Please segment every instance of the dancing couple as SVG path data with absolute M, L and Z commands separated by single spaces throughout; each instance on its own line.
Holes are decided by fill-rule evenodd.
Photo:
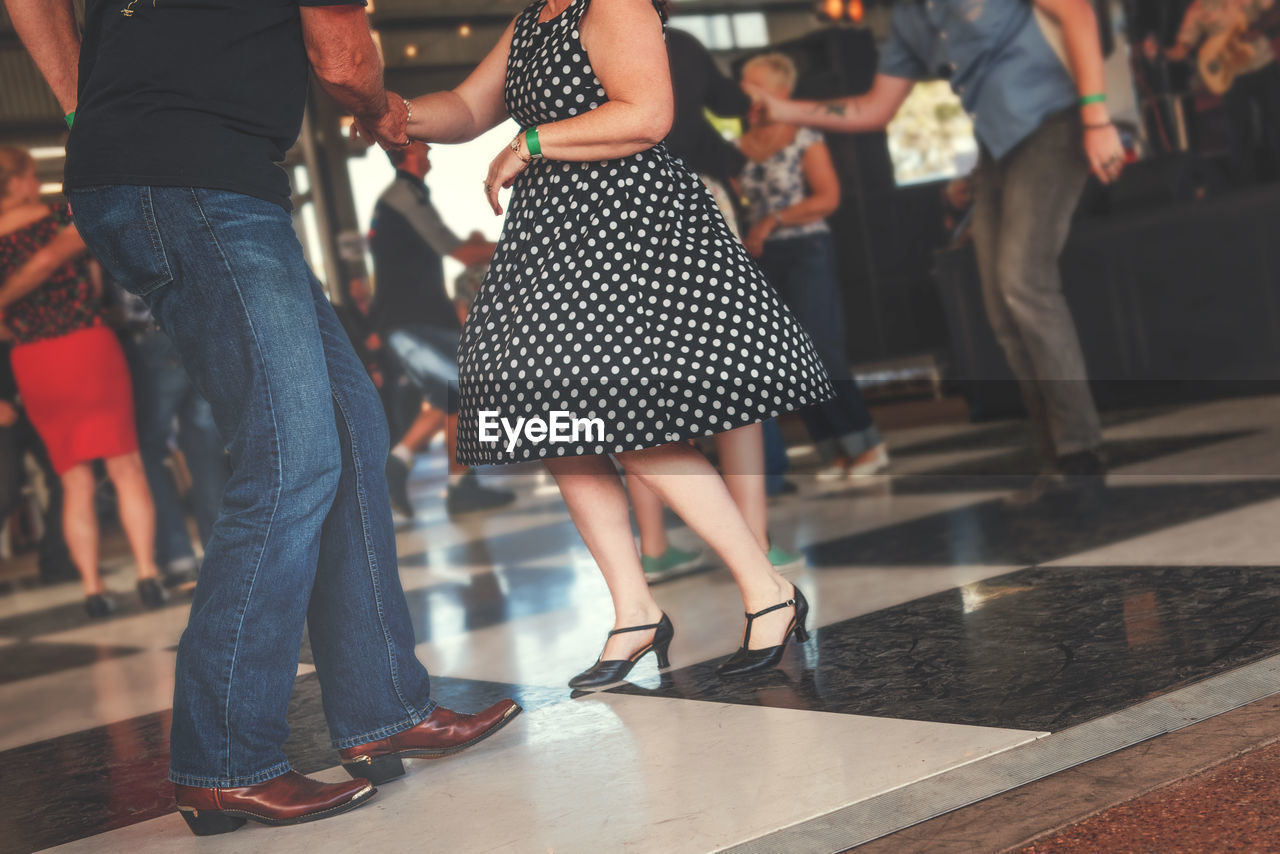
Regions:
M 5 0 L 10 16 L 68 117 L 66 185 L 79 235 L 115 279 L 146 302 L 213 411 L 234 463 L 178 654 L 169 769 L 179 809 L 195 834 L 230 832 L 250 820 L 277 826 L 328 817 L 366 804 L 378 785 L 403 773 L 403 759 L 453 754 L 495 733 L 521 710 L 509 699 L 469 716 L 437 706 L 420 662 L 400 581 L 384 465 L 389 439 L 378 396 L 305 259 L 292 227 L 288 178 L 278 165 L 299 134 L 310 70 L 372 143 L 396 151 L 416 140 L 462 143 L 514 116 L 523 130 L 493 161 L 484 189 L 497 214 L 499 188 L 515 188 L 504 236 L 460 342 L 459 460 L 475 466 L 544 458 L 613 594 L 616 623 L 599 661 L 572 682 L 590 688 L 614 682 L 651 649 L 664 665 L 673 629 L 649 593 L 629 525 L 625 492 L 610 457 L 674 508 L 724 558 L 738 582 L 748 616 L 741 649 L 721 669 L 729 677 L 776 665 L 788 639 L 806 640 L 807 602 L 773 568 L 719 476 L 685 439 L 745 428 L 833 393 L 811 344 L 733 237 L 705 187 L 661 146 L 673 113 L 662 8 L 649 0 L 537 0 L 514 20 L 492 52 L 458 89 L 409 101 L 383 88 L 382 69 L 362 4 L 321 0 L 266 4 L 219 0 L 153 3 L 89 0 L 82 45 L 71 0 Z M 308 631 L 331 737 L 354 781 L 325 784 L 292 772 L 282 747 L 303 627 Z M 588 445 L 482 444 L 477 423 L 484 409 L 513 418 L 563 411 L 606 424 L 605 437 Z

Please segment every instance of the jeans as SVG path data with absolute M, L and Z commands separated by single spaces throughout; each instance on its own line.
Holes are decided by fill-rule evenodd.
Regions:
M 1063 295 L 1059 259 L 1088 175 L 1078 119 L 1071 113 L 1052 118 L 998 163 L 984 150 L 973 179 L 974 209 L 972 232 L 988 319 L 1019 384 L 1043 460 L 1095 449 L 1101 445 L 1101 430 L 1074 321 Z
M 254 786 L 290 769 L 282 748 L 304 624 L 308 630 L 334 748 L 358 745 L 413 727 L 434 711 L 426 670 L 415 657 L 412 624 L 398 575 L 392 518 L 384 470 L 388 447 L 387 427 L 376 391 L 315 277 L 306 265 L 288 213 L 275 204 L 232 192 L 193 188 L 108 186 L 71 191 L 76 223 L 89 249 L 122 286 L 142 297 L 178 351 L 195 386 L 208 402 L 230 451 L 232 471 L 208 545 L 188 624 L 179 644 L 171 740 L 170 780 L 198 787 Z
M 182 451 L 192 479 L 190 499 L 202 544 L 208 544 L 229 473 L 226 461 L 225 448 L 208 402 L 197 392 L 182 366 L 176 350 L 168 336 L 149 328 L 126 341 L 126 352 L 132 369 L 140 451 L 156 508 L 156 559 L 162 566 L 181 558 L 191 558 L 194 553 L 181 503 L 172 476 L 165 464 L 176 418 L 178 445 Z
M 825 402 L 801 409 L 800 413 L 823 461 L 829 463 L 842 454 L 854 458 L 879 445 L 882 440 L 853 376 L 846 349 L 842 299 L 836 272 L 833 240 L 828 233 L 773 239 L 766 242 L 761 264 L 768 280 L 811 338 L 818 354 L 836 389 L 836 396 Z
M 454 330 L 420 324 L 414 324 L 397 328 L 387 337 L 387 345 L 399 361 L 404 372 L 426 401 L 436 408 L 450 415 L 457 413 L 460 404 L 457 356 L 459 334 Z

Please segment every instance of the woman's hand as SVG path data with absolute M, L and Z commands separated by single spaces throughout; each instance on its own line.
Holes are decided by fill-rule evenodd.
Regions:
M 764 244 L 778 226 L 778 222 L 775 216 L 770 215 L 753 226 L 749 231 L 744 241 L 746 248 L 752 256 L 758 258 L 762 256 L 764 251 Z
M 1117 128 L 1109 122 L 1102 124 L 1086 124 L 1084 132 L 1084 145 L 1086 155 L 1093 173 L 1104 185 L 1114 183 L 1122 174 L 1126 161 L 1126 153 Z
M 486 197 L 496 215 L 500 216 L 503 212 L 499 202 L 498 195 L 500 190 L 510 188 L 516 179 L 527 167 L 529 161 L 523 158 L 509 146 L 504 146 L 503 150 L 492 160 L 484 185 Z

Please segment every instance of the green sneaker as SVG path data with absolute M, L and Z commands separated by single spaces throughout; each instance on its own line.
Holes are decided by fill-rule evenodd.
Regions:
M 803 555 L 785 550 L 770 541 L 770 547 L 767 553 L 767 557 L 771 564 L 776 567 L 780 567 L 785 566 L 799 562 L 803 560 Z
M 646 578 L 651 582 L 665 580 L 688 568 L 702 556 L 700 552 L 682 550 L 670 545 L 666 552 L 658 558 L 642 554 L 641 561 Z

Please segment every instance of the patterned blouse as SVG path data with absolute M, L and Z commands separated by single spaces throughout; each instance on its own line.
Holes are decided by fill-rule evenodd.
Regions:
M 799 128 L 791 144 L 780 150 L 764 161 L 749 160 L 741 176 L 741 188 L 748 201 L 747 218 L 750 227 L 771 214 L 788 208 L 804 200 L 811 192 L 804 174 L 803 163 L 804 153 L 813 145 L 824 141 L 822 133 L 806 128 Z M 770 234 L 769 241 L 828 233 L 830 229 L 824 219 L 803 225 L 778 227 Z
M 40 286 L 4 311 L 3 321 L 13 331 L 17 344 L 24 344 L 56 337 L 97 325 L 102 317 L 101 298 L 96 294 L 89 272 L 90 257 L 85 254 L 59 268 Z M 0 283 L 16 272 L 36 252 L 50 243 L 63 228 L 72 223 L 70 208 L 64 203 L 53 205 L 50 214 L 11 233 L 0 235 Z

